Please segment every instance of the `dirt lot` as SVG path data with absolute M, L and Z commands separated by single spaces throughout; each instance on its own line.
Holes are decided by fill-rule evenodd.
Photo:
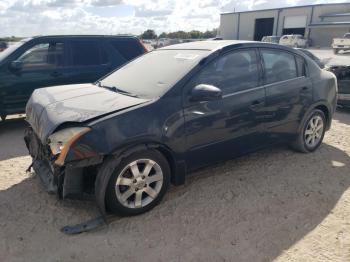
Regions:
M 30 161 L 22 141 L 22 135 L 25 124 L 24 120 L 11 120 L 6 123 L 0 123 L 0 247 L 1 261 L 113 261 L 196 261 L 350 261 L 350 111 L 341 111 L 336 114 L 332 130 L 326 135 L 325 142 L 316 153 L 307 155 L 292 152 L 286 146 L 269 149 L 198 172 L 188 179 L 186 185 L 178 188 L 172 187 L 162 203 L 149 213 L 134 218 L 120 218 L 108 226 L 96 231 L 74 236 L 67 236 L 58 231 L 64 225 L 81 222 L 98 215 L 97 211 L 93 203 L 74 201 L 59 202 L 55 196 L 48 195 L 43 189 L 38 178 L 33 174 L 26 174 L 25 170 Z
M 286 147 L 275 147 L 203 170 L 189 177 L 185 186 L 172 188 L 161 204 L 149 213 L 134 218 L 119 218 L 111 224 L 97 231 L 69 237 L 58 231 L 62 226 L 81 222 L 99 215 L 93 203 L 76 201 L 60 201 L 45 192 L 35 174 L 26 174 L 25 169 L 31 164 L 22 139 L 25 123 L 22 119 L 11 119 L 5 123 L 0 123 L 0 261 L 177 261 L 346 261 L 350 260 L 350 111 L 342 110 L 336 114 L 331 131 L 326 135 L 324 144 L 316 153 L 307 155 L 295 153 Z M 315 54 L 327 59 L 332 59 L 330 50 L 312 50 Z M 339 55 L 334 59 L 345 59 L 345 55 Z

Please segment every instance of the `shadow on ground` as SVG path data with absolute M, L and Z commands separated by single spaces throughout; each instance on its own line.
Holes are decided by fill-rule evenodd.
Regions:
M 38 261 L 43 258 L 62 261 L 110 260 L 117 257 L 121 261 L 153 260 L 160 261 L 271 261 L 300 240 L 316 227 L 328 216 L 343 194 L 350 187 L 350 159 L 347 154 L 335 147 L 325 144 L 314 154 L 297 154 L 283 147 L 269 149 L 198 172 L 189 177 L 185 186 L 172 188 L 160 205 L 150 212 L 141 216 L 117 219 L 107 227 L 97 231 L 69 237 L 58 231 L 63 225 L 81 222 L 98 214 L 93 203 L 68 201 L 62 202 L 44 192 L 36 177 L 29 177 L 18 184 L 0 192 L 0 226 L 3 242 L 0 253 L 5 255 L 4 259 L 25 257 L 33 261 Z
M 28 155 L 28 152 L 26 148 L 23 140 L 24 130 L 27 124 L 23 118 L 16 118 L 12 119 L 9 119 L 4 122 L 0 120 L 0 161 L 10 159 L 16 157 Z

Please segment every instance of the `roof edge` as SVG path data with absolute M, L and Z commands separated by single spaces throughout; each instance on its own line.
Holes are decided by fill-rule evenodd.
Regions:
M 318 4 L 303 5 L 297 6 L 290 6 L 277 8 L 259 9 L 255 10 L 251 10 L 235 12 L 230 12 L 220 13 L 220 15 L 226 15 L 235 14 L 248 13 L 257 12 L 268 11 L 272 11 L 284 9 L 291 9 L 307 7 L 312 7 L 325 6 L 342 5 L 350 5 L 350 3 L 348 2 L 344 2 L 342 3 L 336 3 Z

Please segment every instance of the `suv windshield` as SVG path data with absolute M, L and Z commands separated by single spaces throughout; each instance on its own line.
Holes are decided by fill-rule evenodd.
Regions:
M 101 86 L 115 88 L 124 92 L 147 98 L 154 98 L 162 96 L 166 92 L 200 62 L 200 60 L 208 55 L 210 51 L 204 50 L 157 50 L 144 55 L 122 67 L 99 82 Z
M 4 59 L 14 51 L 28 41 L 30 39 L 24 39 L 26 40 L 22 40 L 11 45 L 9 45 L 9 47 L 2 52 L 0 52 L 0 61 Z

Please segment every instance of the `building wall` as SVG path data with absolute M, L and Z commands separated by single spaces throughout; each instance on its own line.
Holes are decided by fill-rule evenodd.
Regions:
M 220 31 L 219 35 L 225 39 L 235 40 L 239 39 L 237 37 L 238 17 L 240 15 L 236 14 L 229 14 L 225 15 L 221 15 L 220 20 L 220 27 L 219 31 Z
M 261 18 L 274 18 L 274 27 L 273 32 L 276 32 L 276 26 L 277 12 L 275 11 L 269 11 L 261 12 L 257 12 L 241 13 L 240 16 L 240 22 L 239 39 L 246 40 L 254 40 L 255 24 L 255 20 Z
M 311 36 L 313 46 L 329 47 L 334 37 L 341 37 L 345 33 L 350 31 L 350 27 L 336 27 L 308 28 L 309 24 L 322 22 L 320 16 L 320 15 L 332 13 L 350 13 L 350 3 L 343 3 L 343 4 L 317 5 L 313 6 L 289 8 L 261 11 L 224 14 L 221 15 L 220 31 L 220 36 L 227 39 L 253 40 L 255 31 L 255 20 L 259 18 L 274 18 L 274 34 L 281 36 L 284 28 L 284 18 L 290 16 L 307 16 L 307 21 L 305 37 Z M 325 17 L 323 22 L 336 22 L 349 21 L 350 17 Z M 238 31 L 238 25 L 239 23 L 239 29 Z
M 314 28 L 310 29 L 310 37 L 312 41 L 312 46 L 319 47 L 331 47 L 332 42 L 334 38 L 337 38 L 342 37 L 345 33 L 349 31 L 347 28 Z
M 305 29 L 309 23 L 310 24 L 311 19 L 312 7 L 305 7 L 303 8 L 297 8 L 279 9 L 281 10 L 280 15 L 280 22 L 278 26 L 278 28 L 277 35 L 280 36 L 283 34 L 284 24 L 285 17 L 292 16 L 306 16 L 307 18 L 307 24 L 305 25 Z M 306 31 L 306 35 L 307 37 L 307 33 Z

